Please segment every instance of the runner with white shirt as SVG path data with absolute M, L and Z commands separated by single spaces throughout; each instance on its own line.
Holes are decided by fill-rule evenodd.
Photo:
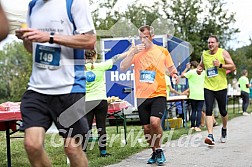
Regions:
M 77 145 L 80 139 L 74 137 L 82 135 L 88 130 L 87 120 L 81 118 L 85 115 L 84 106 L 85 85 L 84 64 L 84 55 L 83 49 L 93 49 L 96 41 L 95 31 L 92 18 L 89 9 L 89 5 L 87 0 L 74 0 L 70 7 L 73 23 L 69 18 L 67 6 L 67 1 L 59 0 L 37 0 L 33 6 L 29 8 L 29 14 L 27 20 L 29 28 L 22 28 L 16 31 L 16 36 L 23 41 L 25 48 L 32 53 L 33 59 L 32 75 L 28 84 L 29 86 L 22 98 L 21 109 L 23 124 L 22 128 L 25 132 L 24 144 L 31 166 L 51 166 L 50 160 L 43 147 L 45 133 L 51 125 L 53 121 L 58 129 L 60 134 L 64 139 L 64 150 L 70 161 L 70 165 L 77 167 L 88 166 L 87 158 L 82 150 L 81 144 Z

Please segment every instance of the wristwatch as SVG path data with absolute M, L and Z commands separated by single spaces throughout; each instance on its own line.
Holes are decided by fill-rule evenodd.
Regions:
M 219 68 L 222 68 L 222 64 L 221 65 L 220 63 Z
M 54 43 L 54 34 L 56 33 L 52 32 L 51 31 L 50 36 L 49 43 L 52 44 Z

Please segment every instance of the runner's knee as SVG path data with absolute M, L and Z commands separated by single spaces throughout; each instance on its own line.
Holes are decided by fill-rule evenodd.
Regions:
M 204 115 L 208 116 L 212 116 L 212 111 L 210 111 L 206 110 L 206 114 Z
M 227 115 L 227 111 L 225 110 L 221 111 L 220 112 L 221 116 L 224 117 Z

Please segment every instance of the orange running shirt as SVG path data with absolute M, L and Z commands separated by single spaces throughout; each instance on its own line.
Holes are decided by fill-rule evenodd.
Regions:
M 166 88 L 165 73 L 165 69 L 174 65 L 174 64 L 170 55 L 167 49 L 160 46 L 154 45 L 154 46 L 139 53 L 135 55 L 133 59 L 132 60 L 132 64 L 134 64 L 135 78 L 136 90 L 136 94 L 137 98 L 151 98 L 155 97 L 162 96 L 166 97 Z M 153 83 L 140 81 L 142 79 L 140 75 L 146 72 L 146 71 L 149 72 L 154 73 L 154 79 Z

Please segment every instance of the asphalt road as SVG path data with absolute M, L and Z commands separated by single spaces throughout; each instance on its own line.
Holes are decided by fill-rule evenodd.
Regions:
M 210 147 L 204 144 L 204 139 L 207 135 L 206 131 L 184 136 L 177 140 L 172 141 L 167 143 L 162 146 L 165 152 L 166 157 L 167 161 L 163 166 L 176 167 L 183 167 L 181 166 L 191 167 L 252 167 L 252 115 L 247 116 L 243 116 L 237 117 L 233 119 L 228 122 L 228 138 L 227 143 L 220 143 L 220 139 L 221 125 L 214 127 L 214 137 L 216 143 L 214 147 Z M 111 165 L 107 167 L 117 167 L 121 166 L 126 167 L 148 167 L 157 166 L 156 164 L 148 165 L 146 163 L 151 154 L 151 150 L 147 149 L 128 158 L 117 164 Z

